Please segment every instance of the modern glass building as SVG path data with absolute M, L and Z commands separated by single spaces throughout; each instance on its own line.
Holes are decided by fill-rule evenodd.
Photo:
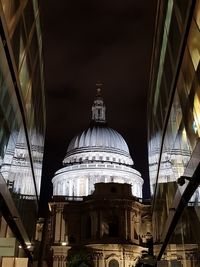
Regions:
M 43 74 L 42 49 L 42 42 L 40 26 L 40 13 L 37 0 L 20 1 L 16 0 L 1 0 L 0 3 L 0 267 L 21 266 L 31 266 L 34 235 L 36 223 L 40 190 L 44 140 L 45 124 L 44 79 Z
M 154 44 L 152 56 L 152 60 L 148 106 L 148 134 L 150 179 L 152 199 L 153 219 L 154 252 L 158 258 L 158 266 L 199 266 L 200 258 L 200 191 L 199 187 L 200 179 L 200 70 L 200 1 L 186 0 L 160 0 L 158 2 Z

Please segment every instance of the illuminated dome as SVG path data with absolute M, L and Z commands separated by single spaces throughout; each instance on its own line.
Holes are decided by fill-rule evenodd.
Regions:
M 102 148 L 115 149 L 122 152 L 123 153 L 129 153 L 129 150 L 127 145 L 125 141 L 121 135 L 116 131 L 111 128 L 110 128 L 100 125 L 101 126 L 97 126 L 91 127 L 82 133 L 74 137 L 70 143 L 67 152 L 69 152 L 75 149 L 83 148 L 88 147 L 92 147 L 101 149 Z
M 129 165 L 134 164 L 130 156 L 128 147 L 125 141 L 121 135 L 116 131 L 111 128 L 107 127 L 106 124 L 98 124 L 92 126 L 86 130 L 82 133 L 74 137 L 71 141 L 68 147 L 66 156 L 63 162 L 65 166 L 65 164 L 84 161 L 94 160 L 98 160 L 102 161 L 103 160 L 109 162 L 113 162 L 113 161 Z
M 142 191 L 143 179 L 141 178 L 141 174 L 132 167 L 133 161 L 130 155 L 128 147 L 123 137 L 118 132 L 113 129 L 108 127 L 106 123 L 105 111 L 106 109 L 100 92 L 100 88 L 97 89 L 97 94 L 92 107 L 92 119 L 90 127 L 74 137 L 69 144 L 66 155 L 63 161 L 64 167 L 56 172 L 54 178 L 52 179 L 53 185 L 53 195 L 84 196 L 92 194 L 94 188 L 94 184 L 100 182 L 108 182 L 127 183 L 132 185 L 132 194 L 138 197 L 142 197 Z

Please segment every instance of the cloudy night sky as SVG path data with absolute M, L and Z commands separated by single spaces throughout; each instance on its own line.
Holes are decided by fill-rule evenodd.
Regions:
M 42 203 L 51 196 L 51 180 L 55 171 L 62 167 L 62 161 L 65 155 L 69 142 L 74 136 L 88 127 L 91 116 L 91 108 L 96 92 L 96 82 L 100 80 L 103 84 L 102 93 L 107 110 L 107 118 L 108 126 L 116 130 L 123 136 L 127 143 L 134 161 L 134 168 L 141 172 L 144 182 L 144 197 L 148 199 L 149 195 L 147 145 L 147 132 L 146 111 L 151 58 L 156 10 L 156 0 L 149 1 L 145 0 L 128 0 L 124 1 L 116 0 L 89 1 L 71 0 L 60 0 L 56 2 L 52 0 L 41 1 L 41 18 L 43 41 L 44 56 L 47 123 L 46 139 L 44 161 L 42 192 Z

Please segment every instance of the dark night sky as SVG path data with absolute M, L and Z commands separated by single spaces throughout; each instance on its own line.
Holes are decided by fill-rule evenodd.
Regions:
M 125 0 L 104 0 L 100 1 L 90 0 L 83 1 L 79 0 L 60 0 L 56 2 L 52 0 L 41 1 L 41 17 L 44 53 L 47 120 L 47 125 L 41 200 L 44 206 L 45 201 L 51 194 L 51 180 L 55 171 L 61 167 L 69 142 L 73 136 L 82 131 L 89 125 L 92 105 L 95 95 L 96 81 L 100 80 L 104 84 L 102 92 L 107 109 L 107 117 L 108 125 L 122 134 L 127 142 L 137 170 L 140 171 L 145 182 L 144 187 L 144 197 L 149 197 L 148 182 L 147 151 L 146 137 L 147 133 L 146 120 L 146 107 L 152 46 L 156 8 L 156 0 Z

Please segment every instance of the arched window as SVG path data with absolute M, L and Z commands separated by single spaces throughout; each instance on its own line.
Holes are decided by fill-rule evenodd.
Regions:
M 86 219 L 85 230 L 85 237 L 88 239 L 92 238 L 91 237 L 91 218 L 89 215 Z
M 119 267 L 119 264 L 117 260 L 113 259 L 109 262 L 109 267 Z

